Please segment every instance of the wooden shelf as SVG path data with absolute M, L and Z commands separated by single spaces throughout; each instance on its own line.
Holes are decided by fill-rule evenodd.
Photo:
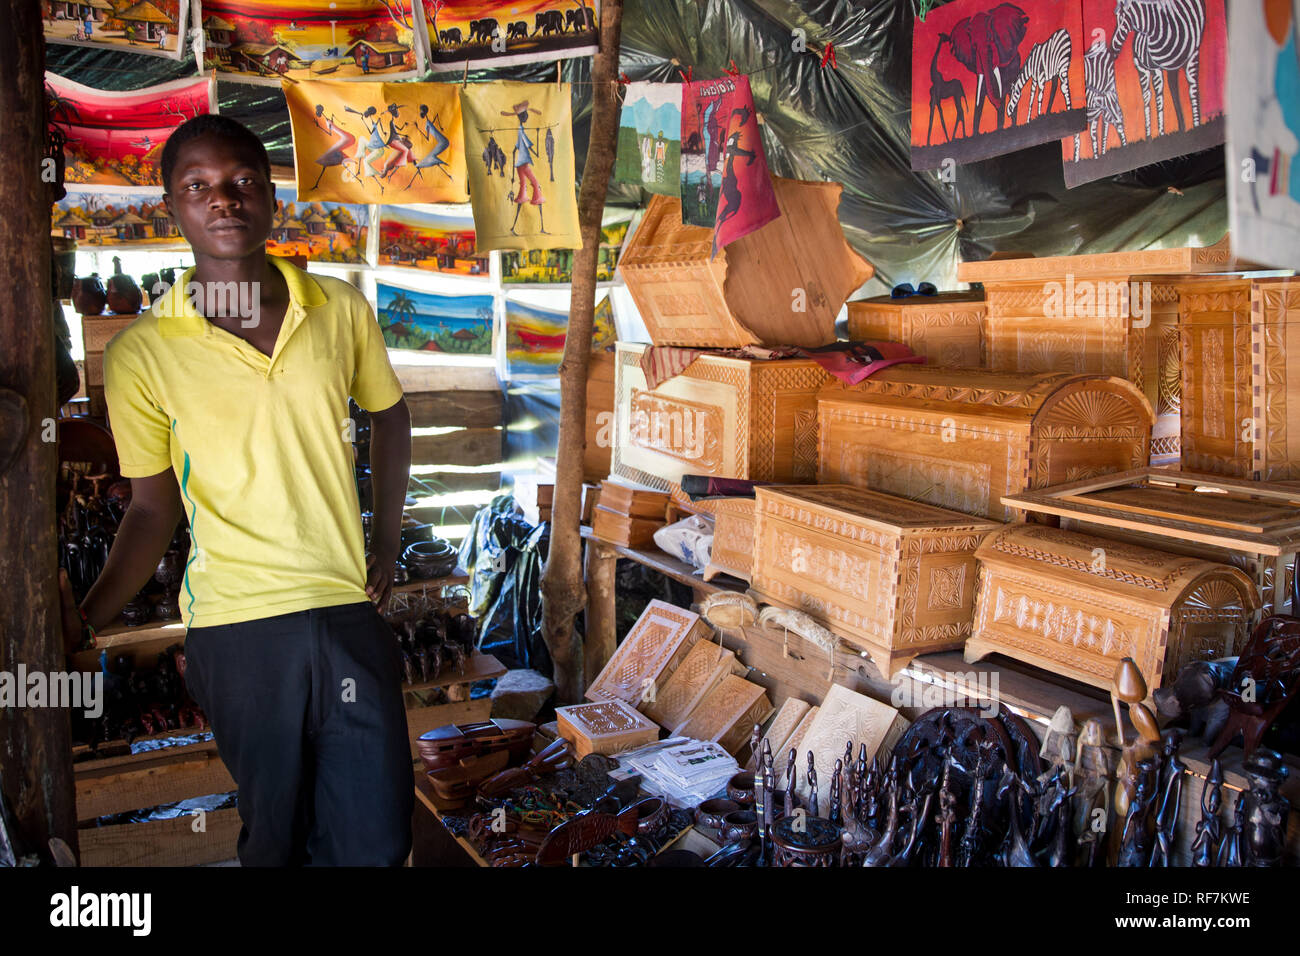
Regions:
M 444 665 L 443 672 L 431 680 L 414 684 L 402 684 L 403 693 L 418 693 L 438 688 L 466 684 L 499 677 L 508 671 L 493 655 L 475 652 L 467 661 L 464 675 L 458 674 L 454 667 Z
M 597 537 L 589 526 L 580 526 L 581 538 L 610 549 L 622 557 L 630 559 L 661 573 L 681 583 L 708 594 L 723 592 L 743 592 L 749 587 L 745 582 L 727 575 L 721 575 L 710 581 L 704 581 L 701 573 L 692 566 L 658 549 L 636 549 L 616 544 Z

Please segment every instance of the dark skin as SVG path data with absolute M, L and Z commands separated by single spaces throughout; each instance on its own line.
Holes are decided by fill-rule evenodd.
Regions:
M 291 299 L 282 274 L 265 260 L 265 247 L 276 206 L 273 184 L 259 154 L 246 144 L 214 136 L 200 136 L 182 145 L 163 200 L 195 257 L 194 281 L 206 289 L 209 283 L 259 283 L 259 312 L 250 320 L 237 315 L 206 314 L 207 321 L 243 339 L 268 357 L 272 354 Z M 177 477 L 171 468 L 153 476 L 131 479 L 132 497 L 103 571 L 81 606 L 92 627 L 106 627 L 149 580 L 168 547 L 183 511 Z M 400 549 L 400 528 L 410 466 L 410 414 L 404 399 L 387 409 L 371 413 L 371 462 L 374 510 L 370 552 L 367 556 L 366 594 L 382 612 L 391 596 L 394 568 Z M 60 573 L 64 646 L 71 651 L 81 640 L 81 621 L 65 571 Z

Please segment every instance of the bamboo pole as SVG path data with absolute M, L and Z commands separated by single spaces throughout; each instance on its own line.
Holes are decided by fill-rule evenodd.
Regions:
M 571 306 L 563 359 L 560 365 L 561 411 L 549 557 L 542 577 L 543 636 L 553 661 L 558 703 L 565 704 L 580 701 L 583 689 L 583 647 L 576 637 L 573 620 L 586 601 L 581 558 L 580 517 L 585 439 L 586 393 L 596 286 L 596 271 L 605 198 L 614 163 L 619 108 L 616 93 L 623 0 L 606 0 L 600 6 L 599 47 L 593 66 L 593 116 L 578 205 L 582 247 L 575 252 L 572 271 Z
M 0 149 L 0 272 L 10 291 L 0 299 L 0 581 L 4 582 L 6 599 L 0 602 L 0 670 L 16 675 L 18 666 L 47 673 L 64 669 L 58 593 L 54 496 L 57 455 L 49 424 L 57 415 L 50 284 L 50 188 L 42 176 L 46 142 L 44 98 L 44 43 L 40 4 L 27 0 L 0 0 L 0 115 L 7 119 Z M 0 782 L 28 852 L 48 857 L 49 838 L 58 836 L 76 849 L 75 804 L 68 710 L 46 707 L 0 707 Z

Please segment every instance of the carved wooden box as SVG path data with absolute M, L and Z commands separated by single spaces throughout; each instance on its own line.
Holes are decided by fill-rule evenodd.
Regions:
M 1300 376 L 1289 375 L 1300 353 L 1300 279 L 1237 277 L 1214 282 L 1187 283 L 1179 287 L 1179 328 L 1182 362 L 1181 434 L 1183 466 L 1190 470 L 1261 480 L 1300 480 L 1300 426 L 1290 419 L 1300 420 Z
M 651 743 L 658 739 L 659 727 L 621 699 L 555 708 L 559 734 L 573 746 L 577 759 L 581 759 L 592 753 L 603 754 L 615 754 Z
M 673 729 L 673 736 L 685 736 L 708 741 L 715 741 L 734 757 L 749 740 L 754 723 L 763 723 L 773 711 L 763 687 L 734 674 L 728 674 L 702 700 L 685 720 Z
M 800 770 L 798 791 L 806 802 L 811 795 L 806 773 L 806 752 L 812 752 L 817 773 L 820 813 L 828 812 L 829 791 L 835 760 L 842 759 L 847 741 L 853 741 L 853 755 L 858 755 L 860 745 L 865 744 L 869 758 L 879 753 L 884 761 L 910 723 L 894 707 L 839 685 L 833 685 L 828 691 L 804 738 L 799 742 Z
M 982 282 L 989 306 L 984 321 L 984 344 L 987 367 L 996 370 L 1031 372 L 1088 372 L 1126 377 L 1143 390 L 1157 415 L 1151 447 L 1151 464 L 1170 464 L 1178 462 L 1177 350 L 1177 282 L 1188 274 L 1224 272 L 1233 262 L 1226 238 L 1207 248 L 1154 249 L 1098 254 L 991 260 L 959 264 L 957 277 L 964 282 Z
M 982 354 L 982 324 L 985 317 L 986 305 L 982 295 L 958 292 L 929 296 L 916 295 L 898 299 L 886 295 L 847 303 L 849 338 L 855 341 L 882 340 L 905 343 L 917 354 L 926 356 L 930 365 L 980 367 L 984 364 Z
M 1002 495 L 1147 465 L 1152 417 L 1150 405 L 1134 385 L 1120 378 L 1092 375 L 1010 373 L 911 365 L 885 369 L 852 388 L 835 381 L 822 390 L 818 401 L 819 427 L 818 481 L 854 484 L 970 514 L 1012 521 L 1020 515 L 1000 501 Z
M 837 485 L 759 487 L 757 491 L 755 557 L 752 591 L 765 602 L 805 611 L 848 642 L 869 653 L 878 670 L 889 678 L 916 655 L 962 646 L 970 631 L 976 567 L 973 553 L 984 535 L 997 523 L 843 484 Z
M 680 200 L 659 195 L 652 197 L 641 222 L 624 247 L 618 266 L 654 344 L 709 348 L 754 345 L 795 345 L 814 348 L 835 341 L 834 321 L 844 300 L 875 273 L 873 267 L 846 243 L 837 217 L 841 186 L 837 183 L 806 182 L 772 177 L 782 216 L 713 254 L 711 229 L 682 225 Z
M 585 696 L 589 701 L 622 700 L 634 706 L 658 695 L 671 673 L 685 657 L 693 645 L 709 633 L 708 625 L 695 613 L 659 600 L 652 600 L 586 692 Z
M 965 657 L 969 663 L 996 652 L 1098 687 L 1108 688 L 1117 664 L 1124 656 L 1133 658 L 1152 690 L 1187 663 L 1230 655 L 1239 651 L 1247 636 L 1247 620 L 1259 601 L 1254 584 L 1237 568 L 1110 539 L 1033 524 L 1014 525 L 989 535 L 979 548 L 980 575 L 972 635 L 966 646 Z
M 738 667 L 734 653 L 711 641 L 701 640 L 694 645 L 652 701 L 642 701 L 639 709 L 648 717 L 663 727 L 671 729 L 683 723 L 711 690 L 727 675 Z
M 754 516 L 755 500 L 750 498 L 727 498 L 714 501 L 711 508 L 714 518 L 714 536 L 709 563 L 703 575 L 706 582 L 722 572 L 749 582 L 752 577 L 754 546 Z
M 782 482 L 812 482 L 817 462 L 817 396 L 819 388 L 832 378 L 814 361 L 801 359 L 761 361 L 706 355 L 697 358 L 684 372 L 663 382 L 655 390 L 648 390 L 639 362 L 646 346 L 619 343 L 617 357 L 615 443 L 612 473 L 619 478 L 680 495 L 680 478 L 685 474 Z

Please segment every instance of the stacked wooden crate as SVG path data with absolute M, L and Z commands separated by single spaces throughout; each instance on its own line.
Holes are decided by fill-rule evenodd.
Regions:
M 607 480 L 602 482 L 598 502 L 593 509 L 592 526 L 594 534 L 604 541 L 632 548 L 644 548 L 652 545 L 654 532 L 665 525 L 665 514 L 669 499 L 667 494 L 628 486 L 617 482 Z

